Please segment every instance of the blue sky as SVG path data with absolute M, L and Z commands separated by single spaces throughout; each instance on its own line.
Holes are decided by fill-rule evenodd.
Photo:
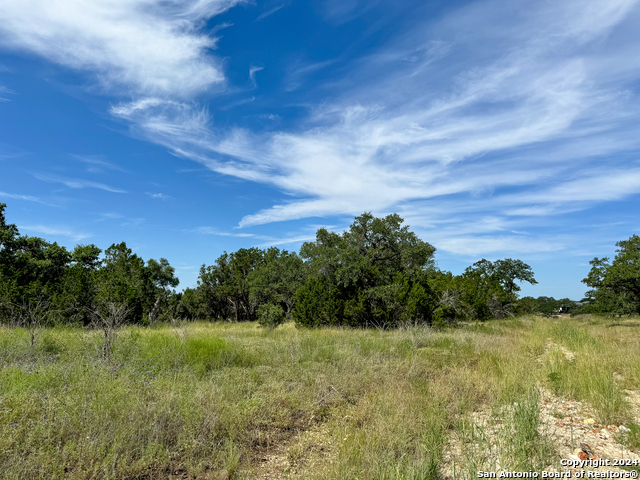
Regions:
M 0 202 L 8 203 L 7 216 L 22 232 L 67 245 L 94 243 L 102 248 L 123 240 L 144 259 L 166 257 L 176 268 L 182 287 L 194 286 L 201 263 L 211 264 L 223 252 L 251 246 L 297 249 L 323 225 L 340 232 L 365 210 L 380 216 L 397 211 L 420 237 L 436 246 L 439 267 L 458 273 L 478 259 L 519 258 L 532 266 L 540 285 L 522 288 L 525 295 L 582 298 L 590 258 L 614 254 L 614 243 L 639 232 L 640 162 L 640 4 L 639 0 L 487 1 L 394 2 L 382 0 L 241 1 L 235 0 L 3 0 L 0 4 Z

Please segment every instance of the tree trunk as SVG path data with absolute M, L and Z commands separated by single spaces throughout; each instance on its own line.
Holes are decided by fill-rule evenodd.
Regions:
M 155 320 L 156 313 L 160 303 L 162 296 L 158 296 L 151 311 L 149 313 L 149 323 L 152 324 Z
M 238 307 L 237 302 L 231 299 L 229 299 L 229 301 L 231 304 L 233 308 L 235 316 L 235 321 L 238 322 Z

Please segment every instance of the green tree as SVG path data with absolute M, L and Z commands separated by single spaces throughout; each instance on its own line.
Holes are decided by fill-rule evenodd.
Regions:
M 123 242 L 119 244 L 113 244 L 106 250 L 102 268 L 97 272 L 97 290 L 96 300 L 98 304 L 103 305 L 111 304 L 121 306 L 127 312 L 126 321 L 130 323 L 136 323 L 141 322 L 144 316 L 150 312 L 155 301 L 156 295 L 156 287 L 153 282 L 151 274 L 145 266 L 144 260 L 135 254 Z
M 279 305 L 283 310 L 285 315 L 289 315 L 292 311 L 295 303 L 295 293 L 305 280 L 306 272 L 303 261 L 295 252 L 281 251 L 275 247 L 271 247 L 264 253 L 263 260 L 254 270 L 249 273 L 247 280 L 249 287 L 249 303 L 257 308 L 264 304 Z
M 274 329 L 285 321 L 285 313 L 280 305 L 267 304 L 263 304 L 257 307 L 257 315 L 260 325 L 266 328 Z
M 471 308 L 474 318 L 481 320 L 492 318 L 501 318 L 512 314 L 520 287 L 517 282 L 525 282 L 536 284 L 533 272 L 530 266 L 520 260 L 508 259 L 492 262 L 483 258 L 466 269 L 462 276 L 462 288 L 464 301 Z
M 403 320 L 429 321 L 431 293 L 428 284 L 428 277 L 435 269 L 433 257 L 435 250 L 433 246 L 421 240 L 403 224 L 403 219 L 396 213 L 383 218 L 376 218 L 368 212 L 356 218 L 348 230 L 339 235 L 322 228 L 317 231 L 315 242 L 307 242 L 302 245 L 300 256 L 305 260 L 309 275 L 304 285 L 298 290 L 294 315 L 298 323 L 304 325 L 340 324 L 356 326 L 376 325 L 381 326 L 392 326 Z M 312 295 L 323 300 L 318 302 Z
M 88 326 L 91 322 L 91 313 L 95 303 L 98 288 L 96 275 L 102 263 L 100 259 L 101 249 L 91 243 L 90 245 L 77 245 L 71 255 L 71 262 L 62 280 L 62 290 L 57 299 L 58 308 L 65 313 L 65 318 Z
M 179 280 L 175 275 L 175 268 L 171 266 L 166 258 L 160 258 L 160 262 L 153 259 L 147 260 L 147 270 L 153 283 L 156 286 L 155 301 L 149 313 L 149 323 L 153 323 L 157 316 L 163 301 L 166 305 L 170 292 L 170 288 L 174 288 L 178 286 Z
M 258 267 L 264 263 L 264 251 L 256 248 L 245 249 L 243 248 L 230 254 L 225 252 L 217 259 L 215 264 L 211 266 L 202 266 L 199 277 L 199 287 L 211 302 L 212 307 L 219 313 L 223 313 L 222 308 L 226 305 L 231 308 L 231 313 L 236 321 L 243 320 L 254 320 L 257 306 L 251 302 L 250 293 L 249 275 Z
M 535 279 L 533 270 L 530 266 L 518 259 L 509 259 L 498 260 L 494 263 L 495 271 L 495 275 L 504 292 L 506 293 L 510 300 L 515 301 L 517 294 L 521 288 L 516 281 L 520 283 L 525 282 L 534 285 L 538 283 Z
M 62 281 L 71 259 L 71 254 L 64 248 L 55 243 L 50 243 L 41 238 L 20 235 L 18 229 L 15 224 L 8 224 L 4 212 L 7 204 L 0 204 L 0 301 L 5 318 L 7 322 L 7 315 L 20 309 L 24 310 L 30 305 L 51 305 L 62 292 Z
M 316 327 L 323 326 L 340 325 L 345 323 L 344 308 L 345 310 L 345 301 L 342 295 L 342 291 L 326 277 L 320 276 L 311 276 L 305 282 L 296 292 L 295 300 L 294 317 L 297 324 L 308 327 Z
M 204 292 L 199 286 L 196 288 L 186 288 L 181 294 L 179 293 L 171 296 L 171 300 L 176 299 L 177 303 L 175 307 L 176 317 L 189 320 L 204 319 L 210 319 L 217 318 L 215 312 L 210 310 L 209 303 L 204 297 Z
M 592 303 L 586 311 L 605 313 L 617 313 L 621 314 L 634 313 L 640 313 L 640 236 L 633 235 L 627 240 L 616 242 L 616 255 L 613 261 L 609 263 L 609 258 L 594 258 L 590 263 L 592 267 L 587 277 L 581 281 L 592 288 L 585 295 Z
M 429 280 L 429 284 L 434 296 L 433 315 L 433 321 L 440 326 L 453 323 L 457 321 L 465 321 L 474 318 L 474 313 L 470 304 L 466 301 L 467 291 L 469 284 L 468 280 L 463 276 L 454 276 L 451 272 L 443 271 L 437 271 L 432 274 Z

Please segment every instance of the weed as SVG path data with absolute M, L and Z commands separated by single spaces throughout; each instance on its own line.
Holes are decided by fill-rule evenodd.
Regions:
M 622 442 L 630 448 L 636 450 L 640 450 L 640 425 L 636 423 L 631 422 L 627 424 L 628 432 L 624 432 L 620 435 Z

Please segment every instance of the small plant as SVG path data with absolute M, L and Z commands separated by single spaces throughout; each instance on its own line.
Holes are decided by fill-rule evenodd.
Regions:
M 107 302 L 93 309 L 91 313 L 91 325 L 94 329 L 103 331 L 104 341 L 102 348 L 102 354 L 103 360 L 108 361 L 111 357 L 111 353 L 113 345 L 117 337 L 118 331 L 125 321 L 129 310 L 125 304 L 114 302 Z
M 539 422 L 539 391 L 533 387 L 520 401 L 515 403 L 510 420 L 513 431 L 510 441 L 510 448 L 517 468 L 525 470 L 538 470 L 542 468 L 553 454 L 553 446 L 548 440 L 538 432 Z
M 271 329 L 275 329 L 285 321 L 285 315 L 284 311 L 281 306 L 277 305 L 267 304 L 259 306 L 257 312 L 258 316 L 258 320 L 261 326 Z
M 627 426 L 627 430 L 621 436 L 625 444 L 632 449 L 636 450 L 640 449 L 640 424 L 630 423 Z
M 52 313 L 49 302 L 41 297 L 38 298 L 25 300 L 22 304 L 13 305 L 12 311 L 12 315 L 14 319 L 13 324 L 26 330 L 29 335 L 29 345 L 32 352 L 33 352 L 39 337 L 47 322 L 48 317 Z

